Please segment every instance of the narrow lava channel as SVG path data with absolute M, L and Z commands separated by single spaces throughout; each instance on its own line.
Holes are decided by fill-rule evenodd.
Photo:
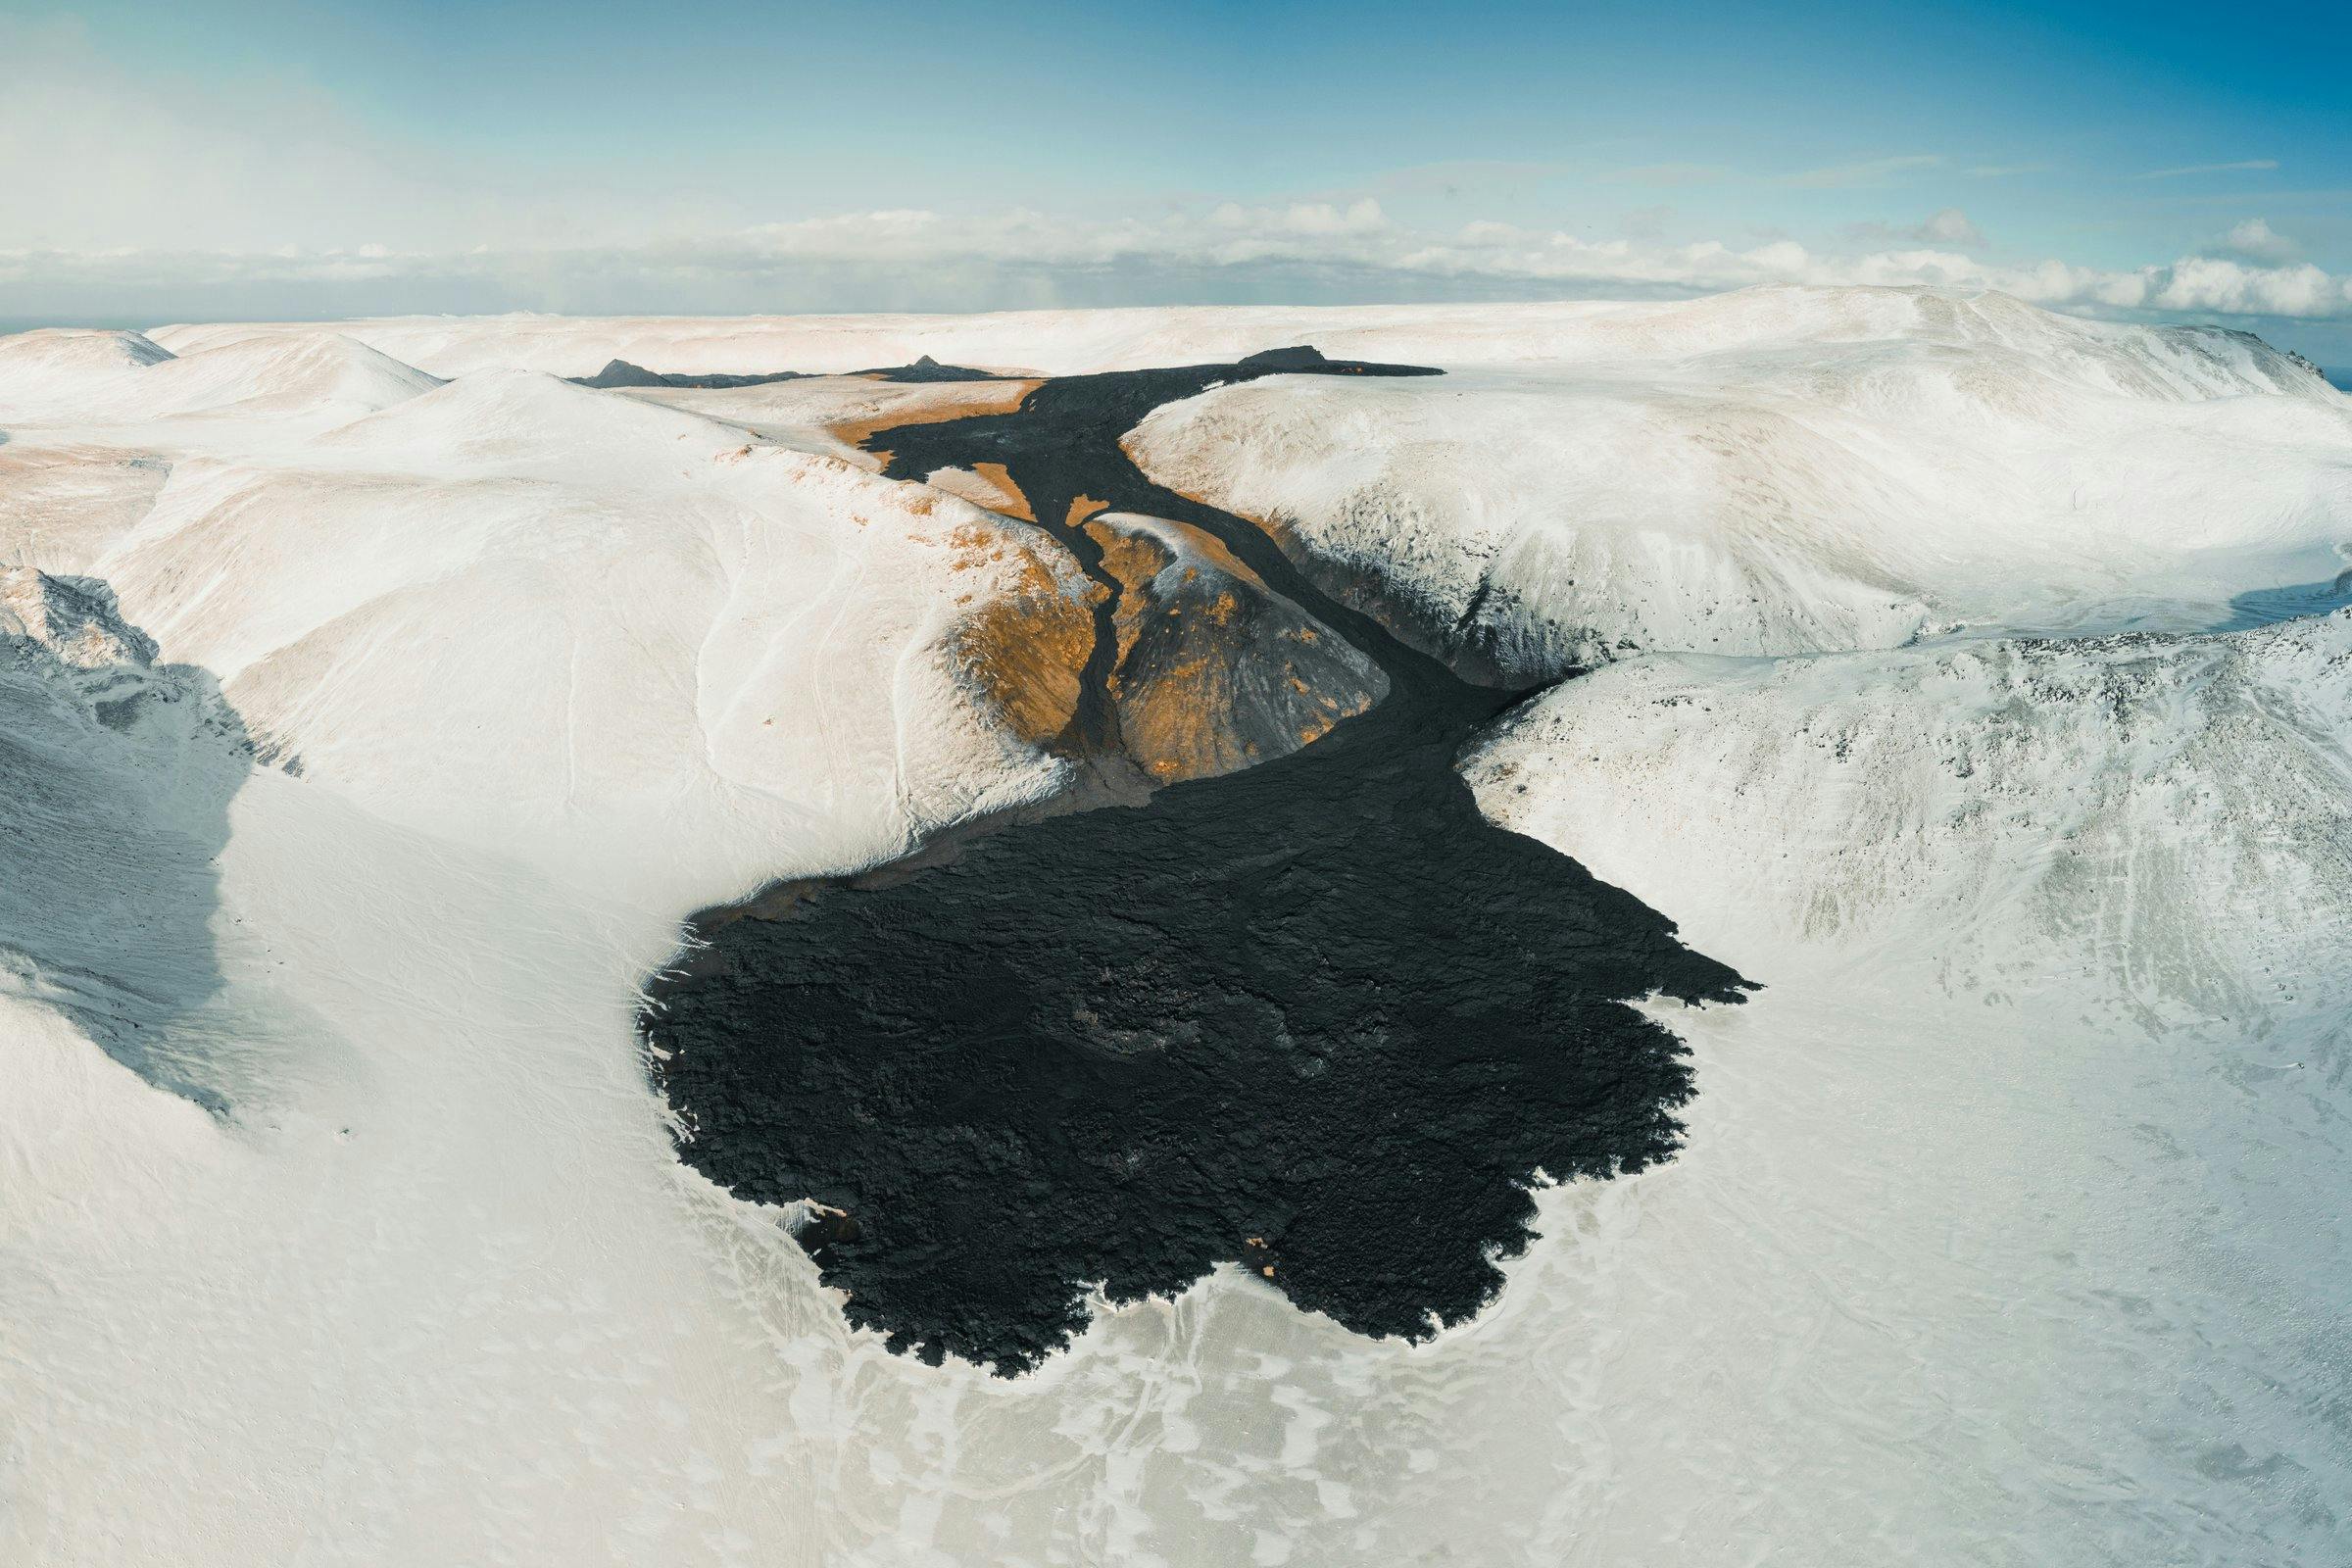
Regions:
M 877 431 L 894 478 L 1001 462 L 1046 526 L 1116 596 L 1092 538 L 1061 521 L 1078 496 L 1206 529 L 1265 581 L 1380 664 L 1390 695 L 1303 750 L 1245 771 L 1174 785 L 1142 802 L 1015 824 L 881 871 L 794 885 L 696 916 L 689 954 L 651 982 L 642 1028 L 657 1084 L 690 1130 L 681 1157 L 741 1198 L 820 1205 L 797 1231 L 855 1322 L 935 1361 L 949 1351 L 1009 1375 L 1033 1366 L 1084 1326 L 1089 1286 L 1119 1301 L 1178 1292 L 1225 1261 L 1358 1333 L 1418 1338 L 1476 1313 L 1501 1285 L 1494 1259 L 1526 1247 L 1533 1177 L 1610 1176 L 1671 1155 L 1693 1085 L 1683 1047 L 1628 1003 L 1657 993 L 1694 1003 L 1739 1001 L 1746 981 L 1675 941 L 1673 923 L 1553 850 L 1487 823 L 1451 765 L 1465 740 L 1521 695 L 1473 684 L 1315 588 L 1259 527 L 1152 484 L 1118 446 L 1152 409 L 1222 382 L 1273 373 L 1431 374 L 1287 350 L 1229 365 L 1058 378 L 1040 385 L 1015 412 Z M 1082 758 L 1115 753 L 1113 596 L 1099 612 L 1079 708 L 1059 747 Z

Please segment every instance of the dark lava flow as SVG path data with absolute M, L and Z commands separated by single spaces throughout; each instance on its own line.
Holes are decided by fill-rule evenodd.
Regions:
M 1522 1250 L 1534 1211 L 1528 1181 L 1637 1170 L 1673 1152 L 1692 1082 L 1682 1046 L 1627 1003 L 1656 992 L 1694 1003 L 1739 1001 L 1744 981 L 1676 942 L 1672 922 L 1542 844 L 1488 824 L 1450 764 L 1465 739 L 1517 696 L 1469 683 L 1314 588 L 1256 526 L 1151 484 L 1117 441 L 1153 408 L 1215 383 L 1281 371 L 1398 373 L 1389 368 L 1329 363 L 1305 349 L 1221 366 L 1058 378 L 1037 388 L 1017 411 L 877 432 L 895 477 L 1000 461 L 1042 518 L 1061 518 L 1077 495 L 1207 528 L 1267 582 L 1375 659 L 1393 683 L 1388 699 L 1297 754 L 1234 774 L 1172 786 L 1142 803 L 1016 824 L 883 872 L 798 885 L 697 917 L 701 948 L 652 983 L 644 1029 L 659 1086 L 692 1130 L 680 1152 L 697 1169 L 747 1200 L 824 1204 L 799 1231 L 853 1320 L 936 1362 L 948 1350 L 1009 1374 L 1034 1366 L 1083 1326 L 1090 1282 L 1119 1300 L 1178 1292 L 1225 1260 L 1358 1333 L 1417 1338 L 1476 1313 L 1501 1284 L 1493 1258 Z M 1111 739 L 1104 667 L 1088 666 L 1089 703 L 1063 745 L 1086 757 Z M 1047 525 L 1075 551 L 1085 534 Z
M 593 376 L 566 378 L 574 384 L 599 389 L 662 388 L 676 389 L 737 389 L 817 377 L 821 372 L 782 371 L 765 374 L 657 372 L 615 358 Z M 888 382 L 914 383 L 980 381 L 1011 379 L 990 371 L 940 364 L 926 355 L 909 365 L 838 373 Z

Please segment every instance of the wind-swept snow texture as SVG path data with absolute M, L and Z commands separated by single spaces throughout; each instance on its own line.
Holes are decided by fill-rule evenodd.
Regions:
M 0 338 L 0 563 L 112 584 L 128 680 L 209 669 L 272 764 L 228 771 L 201 732 L 114 728 L 27 618 L 0 693 L 0 745 L 54 819 L 124 824 L 117 846 L 0 831 L 1 944 L 105 982 L 74 997 L 0 989 L 0 1562 L 59 1564 L 1294 1564 L 2336 1568 L 2348 1527 L 2343 861 L 2346 628 L 2334 619 L 2160 640 L 2030 643 L 2001 631 L 2216 623 L 2241 594 L 2330 580 L 2343 537 L 2343 400 L 2242 339 L 2067 322 L 1994 298 L 1931 291 L 1764 291 L 1695 303 L 763 320 L 445 319 Z M 1547 696 L 1466 764 L 1487 812 L 1576 857 L 1766 989 L 1740 1008 L 1652 1006 L 1694 1054 L 1687 1147 L 1641 1174 L 1538 1191 L 1534 1241 L 1487 1311 L 1420 1345 L 1357 1337 L 1231 1265 L 1169 1299 L 1101 1304 L 1071 1347 L 1019 1380 L 894 1355 L 845 1314 L 782 1221 L 683 1168 L 632 1038 L 640 979 L 673 950 L 681 915 L 782 875 L 851 872 L 957 822 L 1058 796 L 1068 769 L 1010 732 L 952 655 L 962 618 L 1014 590 L 1019 524 L 849 462 L 828 425 L 923 390 L 822 376 L 732 391 L 601 393 L 552 382 L 621 359 L 662 374 L 839 371 L 917 360 L 1037 373 L 1217 361 L 1309 340 L 1333 355 L 1444 366 L 1431 381 L 1338 386 L 1281 378 L 1210 393 L 1130 441 L 1159 479 L 1286 525 L 1296 557 L 1343 589 L 1427 603 L 1415 636 L 1536 671 L 1601 641 L 1624 662 Z M 172 367 L 253 342 L 310 344 L 329 368 L 263 358 L 220 382 Z M 1544 560 L 1596 552 L 1613 590 L 1574 599 Z M 1353 439 L 1352 473 L 1304 425 L 1326 415 Z M 450 385 L 431 388 L 331 345 L 340 336 Z M 109 1019 L 163 1019 L 135 1060 Z M 167 942 L 111 924 L 119 891 Z M 1955 619 L 1977 640 L 1889 647 Z

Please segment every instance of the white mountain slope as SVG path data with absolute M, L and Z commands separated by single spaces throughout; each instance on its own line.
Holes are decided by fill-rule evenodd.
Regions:
M 159 331 L 179 362 L 76 347 L 46 397 L 0 371 L 0 557 L 31 564 L 0 690 L 0 744 L 49 826 L 0 825 L 0 944 L 162 1008 L 151 1052 L 126 1055 L 93 1006 L 12 979 L 0 1010 L 0 1562 L 61 1563 L 1340 1564 L 2329 1565 L 2351 1513 L 2344 1394 L 2343 778 L 2352 628 L 2330 619 L 2214 639 L 1949 646 L 1771 662 L 1636 659 L 1550 694 L 1466 764 L 1488 810 L 1585 858 L 1768 987 L 1744 1007 L 1674 1015 L 1700 1065 L 1689 1151 L 1642 1176 L 1542 1194 L 1544 1236 L 1489 1313 L 1419 1348 L 1353 1338 L 1234 1271 L 1166 1301 L 1107 1310 L 1073 1349 L 1014 1383 L 892 1355 L 844 1321 L 775 1219 L 681 1168 L 635 1054 L 631 1009 L 686 911 L 772 877 L 888 856 L 918 831 L 1059 788 L 1058 768 L 1006 732 L 952 648 L 974 610 L 1084 592 L 1003 517 L 845 462 L 825 425 L 880 413 L 873 382 L 616 396 L 548 381 L 620 357 L 664 369 L 840 368 L 914 359 L 1027 366 L 1202 361 L 1304 339 L 1335 355 L 1525 367 L 1507 376 L 1336 385 L 1362 442 L 1401 441 L 1424 397 L 1521 409 L 1505 442 L 1431 415 L 1413 466 L 1500 513 L 1542 482 L 1501 449 L 1541 437 L 1583 498 L 1664 494 L 1626 454 L 1684 464 L 1686 571 L 1643 578 L 1642 628 L 1703 628 L 1776 581 L 1791 647 L 1907 636 L 1851 584 L 1898 573 L 1935 617 L 2139 597 L 2312 580 L 2341 528 L 2341 408 L 2240 342 L 2084 327 L 1986 301 L 1897 291 L 1765 292 L 1689 304 L 725 322 L 438 321 Z M 80 684 L 137 665 L 207 670 L 275 767 L 107 726 Z M 1630 428 L 1709 400 L 1762 433 L 1728 456 L 1670 429 L 1576 468 L 1570 432 Z M 1355 561 L 1451 593 L 1455 514 L 1433 507 Z M 454 380 L 437 389 L 372 373 L 317 376 L 275 351 L 339 334 Z M 1266 485 L 1340 494 L 1328 458 L 1299 445 L 1302 479 L 1223 422 L 1199 451 L 1250 455 Z M 1970 473 L 2030 500 L 2040 477 L 2096 498 L 2024 519 L 1960 502 Z M 169 413 L 138 378 L 236 350 L 246 367 Z M 1266 381 L 1268 440 L 1290 441 L 1322 382 Z M 1951 505 L 1948 537 L 1910 526 L 1914 488 Z M 224 1099 L 218 1117 L 131 1069 Z M 1170 413 L 1187 431 L 1244 387 Z M 169 828 L 211 859 L 151 854 Z M 334 407 L 270 401 L 300 383 Z
M 2001 298 L 1870 292 L 1841 310 L 1839 292 L 1764 290 L 1584 323 L 1555 364 L 1420 379 L 1279 378 L 1235 385 L 1156 412 L 1130 437 L 1130 452 L 1162 483 L 1280 526 L 1290 549 L 1367 604 L 1389 604 L 1430 645 L 1519 681 L 1647 650 L 1775 654 L 1890 646 L 1954 625 L 2036 631 L 2221 624 L 2241 593 L 2330 580 L 2352 564 L 2352 403 L 2299 364 L 2247 340 L 2206 330 L 2124 328 L 2061 318 Z
M 216 387 L 236 416 L 158 423 L 149 388 L 120 392 L 123 422 L 111 425 L 78 403 L 46 425 L 20 425 L 0 457 L 42 462 L 43 497 L 122 469 L 166 475 L 139 515 L 44 499 L 4 548 L 106 577 L 137 623 L 219 678 L 267 753 L 388 814 L 462 841 L 537 854 L 562 876 L 654 878 L 678 909 L 741 892 L 786 865 L 849 866 L 899 853 L 922 831 L 1062 789 L 1068 773 L 992 719 L 954 635 L 975 611 L 1005 599 L 1067 599 L 1076 614 L 1089 585 L 1072 564 L 1002 518 L 921 486 L 885 482 L 848 462 L 767 443 L 739 426 L 514 370 L 440 384 L 407 371 L 377 379 L 382 408 L 309 435 L 319 416 L 280 418 L 273 405 L 288 376 L 373 353 L 328 333 L 309 344 L 252 339 L 137 369 L 139 377 L 234 359 L 246 380 Z M 812 428 L 803 445 L 840 445 Z

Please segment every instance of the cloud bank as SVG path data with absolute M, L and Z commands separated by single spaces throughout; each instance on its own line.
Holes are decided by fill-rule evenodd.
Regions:
M 2006 265 L 1973 253 L 1984 242 L 1965 214 L 1947 208 L 1913 228 L 1880 230 L 1894 243 L 1838 255 L 1782 238 L 1758 245 L 1604 239 L 1487 220 L 1441 232 L 1393 223 L 1373 200 L 1262 207 L 1226 203 L 1154 217 L 1093 220 L 1027 211 L 979 216 L 884 209 L 648 243 L 436 250 L 283 248 L 270 253 L 194 249 L 0 250 L 0 283 L 28 297 L 233 297 L 256 290 L 310 291 L 327 300 L 358 288 L 386 299 L 450 299 L 438 309 L 963 309 L 1009 304 L 1097 304 L 1108 299 L 1296 297 L 1388 289 L 1404 298 L 1487 297 L 1509 289 L 1642 295 L 1701 293 L 1761 283 L 1922 284 L 1997 289 L 2051 308 L 2101 313 L 2207 314 L 2352 320 L 2352 280 L 2301 261 L 2258 219 L 2240 223 L 2205 254 L 2131 269 L 2098 269 L 2053 260 Z
M 831 205 L 812 188 L 727 180 L 705 169 L 699 185 L 658 161 L 630 170 L 474 164 L 379 136 L 302 82 L 180 78 L 136 67 L 71 26 L 0 21 L 0 318 L 114 321 L 534 309 L 582 313 L 956 310 L 1101 305 L 1688 295 L 1762 283 L 1923 284 L 1998 289 L 2058 310 L 2147 318 L 2199 315 L 2302 322 L 2352 354 L 2352 276 L 2328 270 L 2258 217 L 2141 267 L 2087 266 L 1998 251 L 1966 212 L 1947 206 L 1917 221 L 1847 222 L 1829 244 L 1776 236 L 1684 238 L 1738 223 L 1666 209 L 1577 211 L 1552 224 L 1428 218 L 1430 190 L 1477 189 L 1474 173 L 1556 177 L 1564 165 L 1438 165 L 1379 189 L 1421 214 L 1402 221 L 1369 195 L 1259 205 L 1203 197 L 1125 215 L 882 207 L 771 223 L 756 220 L 782 204 L 803 212 Z M 1970 165 L 1931 152 L 1903 152 L 1752 179 L 1715 163 L 1651 164 L 1595 175 L 1596 189 L 1767 187 L 1796 207 L 1911 185 L 1937 171 L 1977 179 L 2034 172 L 2041 164 Z M 2275 169 L 2268 159 L 2151 171 L 2142 179 Z M 1517 214 L 1532 203 L 1499 190 L 1490 206 Z

